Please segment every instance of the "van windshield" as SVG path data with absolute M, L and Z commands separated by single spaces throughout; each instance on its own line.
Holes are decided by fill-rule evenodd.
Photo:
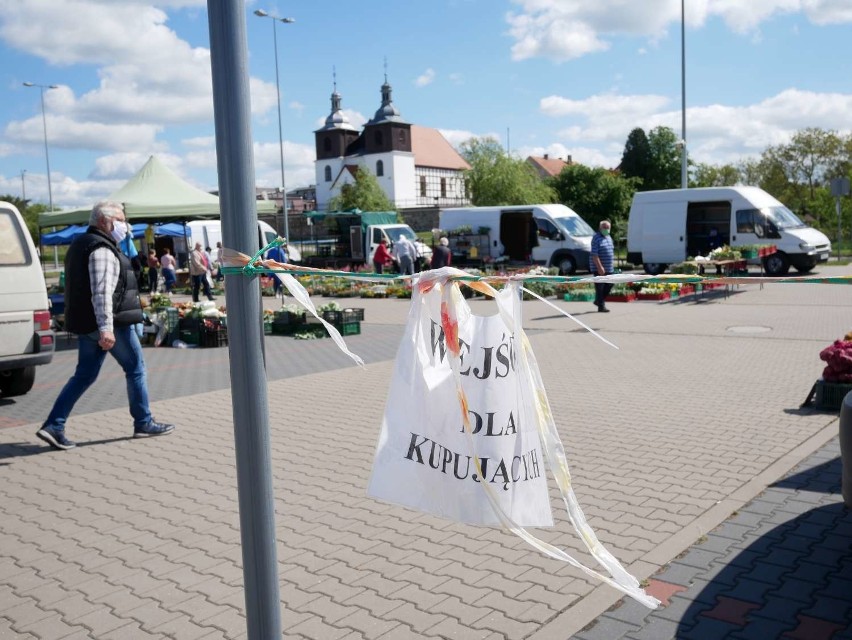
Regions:
M 394 243 L 399 239 L 400 235 L 405 234 L 407 238 L 413 242 L 416 240 L 416 235 L 410 227 L 393 227 L 389 228 L 384 229 L 392 243 Z
M 555 218 L 556 223 L 565 230 L 569 236 L 575 237 L 594 236 L 594 230 L 581 218 L 577 216 L 567 216 Z
M 767 207 L 761 210 L 776 226 L 779 229 L 786 229 L 807 227 L 807 225 L 798 218 L 794 213 L 784 206 L 776 206 L 774 207 Z

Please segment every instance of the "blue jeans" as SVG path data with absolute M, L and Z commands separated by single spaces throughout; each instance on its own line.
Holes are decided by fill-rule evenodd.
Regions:
M 134 427 L 141 427 L 152 421 L 147 390 L 146 371 L 141 346 L 134 326 L 114 326 L 115 344 L 109 352 L 121 366 L 125 373 L 130 412 L 134 420 Z M 57 430 L 63 430 L 67 419 L 77 401 L 96 380 L 108 352 L 103 350 L 98 344 L 99 332 L 78 335 L 78 362 L 75 372 L 60 392 L 48 417 L 43 426 L 50 426 Z

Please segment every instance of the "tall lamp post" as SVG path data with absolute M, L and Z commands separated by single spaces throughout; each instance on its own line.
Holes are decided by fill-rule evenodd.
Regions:
M 22 169 L 20 173 L 21 177 L 22 189 L 22 200 L 26 205 L 26 194 L 25 181 L 26 169 Z
M 288 206 L 286 189 L 284 158 L 284 148 L 282 126 L 281 99 L 281 92 L 280 88 L 277 43 L 277 22 L 281 22 L 287 24 L 292 24 L 296 20 L 292 18 L 284 18 L 270 14 L 262 9 L 257 9 L 253 13 L 259 17 L 267 17 L 272 19 L 275 63 L 275 67 L 277 98 L 279 141 L 280 157 L 281 185 L 283 201 L 284 231 L 285 238 L 290 242 L 289 231 Z
M 50 170 L 48 144 L 48 138 L 46 122 L 46 117 L 44 101 L 44 90 L 58 89 L 58 85 L 45 85 L 29 82 L 22 82 L 25 87 L 36 87 L 40 89 L 41 107 L 43 121 L 44 143 L 47 173 L 47 180 L 49 199 L 49 211 L 53 212 L 52 188 Z M 58 251 L 54 246 L 54 268 L 58 268 Z
M 687 146 L 686 119 L 686 100 L 685 77 L 685 10 L 684 8 L 685 0 L 681 0 L 681 68 L 682 96 L 682 143 L 681 150 L 682 154 L 681 167 L 681 188 L 687 189 L 688 185 Z

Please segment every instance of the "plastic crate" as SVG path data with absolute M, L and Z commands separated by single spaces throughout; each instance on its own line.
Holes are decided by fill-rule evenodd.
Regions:
M 827 410 L 840 410 L 844 399 L 849 392 L 852 391 L 852 384 L 827 382 L 823 380 L 819 380 L 816 384 L 816 388 L 814 401 L 817 408 Z
M 178 309 L 173 307 L 165 308 L 166 316 L 166 327 L 168 334 L 178 329 L 180 319 Z
M 335 325 L 340 332 L 342 336 L 353 335 L 358 335 L 361 333 L 359 321 L 354 321 L 350 322 L 345 322 L 340 325 Z
M 177 338 L 189 345 L 199 345 L 200 341 L 200 337 L 198 329 L 180 329 L 177 334 Z
M 212 327 L 205 327 L 202 328 L 200 336 L 200 346 L 203 348 L 211 348 L 227 346 L 228 342 L 228 337 L 227 330 L 224 326 Z

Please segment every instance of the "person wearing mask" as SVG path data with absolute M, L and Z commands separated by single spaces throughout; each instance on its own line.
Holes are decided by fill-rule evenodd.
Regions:
M 393 259 L 387 248 L 387 240 L 383 237 L 377 246 L 373 256 L 373 261 L 374 271 L 378 274 L 382 274 L 385 268 L 393 263 Z
M 614 267 L 614 247 L 611 235 L 611 223 L 607 220 L 602 220 L 599 225 L 599 229 L 592 239 L 589 268 L 594 276 L 603 276 L 612 274 Z M 610 312 L 605 304 L 605 300 L 612 288 L 613 283 L 599 283 L 595 282 L 595 304 L 599 312 Z
M 192 284 L 192 296 L 193 302 L 199 302 L 199 293 L 201 288 L 208 300 L 214 300 L 207 278 L 208 266 L 206 257 L 202 249 L 201 242 L 195 243 L 193 251 L 190 253 L 189 268 Z
M 56 450 L 69 450 L 77 445 L 65 436 L 66 422 L 76 402 L 96 380 L 108 352 L 115 358 L 125 373 L 130 413 L 133 417 L 134 438 L 165 435 L 174 431 L 174 425 L 155 421 L 150 411 L 145 366 L 141 347 L 134 325 L 142 322 L 143 317 L 137 281 L 129 259 L 117 247 L 129 232 L 122 205 L 114 202 L 99 202 L 92 210 L 87 231 L 73 240 L 66 255 L 65 327 L 68 331 L 78 335 L 78 359 L 75 372 L 60 392 L 46 420 L 35 435 Z
M 176 281 L 176 259 L 172 256 L 168 247 L 163 247 L 164 252 L 160 259 L 160 265 L 163 277 L 165 290 L 167 294 L 171 294 L 171 291 Z
M 430 267 L 432 269 L 436 269 L 451 265 L 451 252 L 449 248 L 449 242 L 447 237 L 441 237 L 438 246 L 434 247 Z
M 414 262 L 416 258 L 416 249 L 413 243 L 409 240 L 405 234 L 401 234 L 398 239 L 394 244 L 393 250 L 393 254 L 399 265 L 401 275 L 414 275 Z

